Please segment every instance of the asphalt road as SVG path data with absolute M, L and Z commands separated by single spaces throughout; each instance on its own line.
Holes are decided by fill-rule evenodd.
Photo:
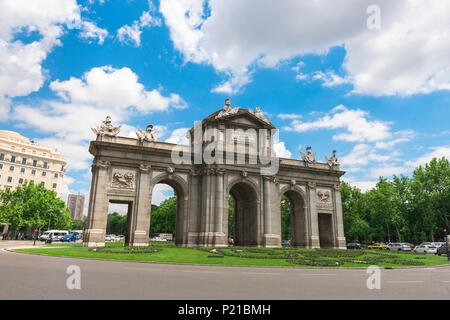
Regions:
M 371 275 L 364 269 L 321 269 L 249 267 L 233 267 L 165 264 L 92 260 L 14 253 L 0 249 L 0 299 L 204 299 L 372 299 L 450 299 L 450 267 L 381 270 L 380 289 L 367 289 L 367 280 Z M 80 266 L 81 275 L 81 289 L 69 290 L 65 284 L 70 275 L 65 272 L 70 265 Z M 24 244 L 19 242 L 0 241 L 0 247 L 16 247 Z

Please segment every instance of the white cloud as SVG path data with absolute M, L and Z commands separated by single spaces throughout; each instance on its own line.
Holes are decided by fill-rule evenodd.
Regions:
M 407 161 L 406 164 L 407 165 L 414 168 L 419 166 L 422 165 L 422 166 L 429 162 L 434 158 L 440 158 L 445 157 L 450 160 L 450 146 L 438 146 L 440 147 L 436 147 L 430 148 L 432 151 L 426 154 L 425 154 L 417 159 L 412 161 Z
M 215 89 L 220 92 L 236 91 L 251 80 L 232 82 L 236 74 L 244 80 L 241 70 L 249 69 L 249 75 L 255 67 L 275 67 L 282 61 L 310 54 L 325 54 L 334 46 L 343 46 L 347 50 L 343 67 L 345 77 L 339 77 L 333 72 L 325 75 L 324 85 L 337 85 L 348 81 L 353 83 L 355 93 L 376 95 L 404 95 L 450 89 L 450 69 L 447 58 L 450 54 L 450 21 L 448 17 L 450 2 L 437 0 L 424 1 L 412 0 L 377 0 L 375 4 L 381 8 L 381 30 L 369 30 L 365 24 L 369 16 L 366 11 L 369 5 L 374 5 L 373 0 L 346 0 L 339 2 L 332 0 L 301 1 L 293 0 L 278 1 L 266 0 L 227 0 L 160 0 L 160 10 L 170 31 L 170 36 L 176 49 L 182 53 L 187 61 L 212 65 L 218 72 L 224 72 L 230 78 Z M 297 79 L 306 79 L 306 75 L 299 73 Z
M 141 36 L 143 28 L 149 28 L 155 26 L 161 26 L 162 23 L 160 19 L 151 15 L 149 11 L 144 11 L 139 19 L 140 20 L 135 20 L 132 25 L 125 25 L 118 29 L 117 34 L 119 41 L 123 43 L 127 43 L 132 42 L 136 46 L 140 46 L 141 42 Z
M 173 188 L 165 184 L 157 184 L 154 188 L 152 192 L 152 204 L 156 205 L 160 205 L 163 201 L 172 196 L 174 196 L 174 193 Z
M 0 114 L 6 118 L 10 108 L 10 98 L 27 95 L 40 89 L 45 79 L 45 73 L 41 65 L 53 48 L 60 44 L 59 38 L 63 35 L 64 30 L 63 25 L 80 21 L 79 9 L 75 0 L 42 0 L 38 1 L 20 0 L 1 0 L 0 5 Z M 20 32 L 26 35 L 36 32 L 40 35 L 40 39 L 27 44 L 14 38 Z
M 172 108 L 181 108 L 186 106 L 185 102 L 176 94 L 171 94 L 167 97 L 162 95 L 157 89 L 147 91 L 139 81 L 137 75 L 128 68 L 116 69 L 109 67 L 101 67 L 92 69 L 84 74 L 82 78 L 71 78 L 65 81 L 55 80 L 49 86 L 62 100 L 46 100 L 37 106 L 19 105 L 14 108 L 12 118 L 45 133 L 52 134 L 53 137 L 40 139 L 41 143 L 58 148 L 63 156 L 68 160 L 68 170 L 88 169 L 91 156 L 88 151 L 88 141 L 94 138 L 91 128 L 101 123 L 107 115 L 111 116 L 114 124 L 119 124 L 133 116 L 136 111 L 143 115 L 160 111 L 166 111 Z M 123 124 L 121 135 L 135 137 L 134 132 L 137 128 Z M 162 126 L 157 129 L 163 130 Z
M 182 145 L 189 145 L 189 141 L 187 137 L 187 133 L 190 128 L 181 128 L 174 130 L 169 138 L 165 140 L 165 142 L 170 143 Z
M 284 158 L 290 158 L 292 154 L 291 153 L 290 151 L 286 149 L 285 144 L 284 142 L 277 142 L 279 143 L 274 143 L 274 151 L 277 157 Z
M 372 146 L 367 144 L 357 144 L 352 150 L 349 154 L 341 158 L 340 161 L 343 167 L 355 167 L 367 165 L 370 162 L 382 162 L 390 160 L 391 156 L 389 155 L 385 155 L 377 154 Z
M 331 87 L 349 83 L 349 79 L 344 78 L 338 75 L 333 71 L 328 71 L 325 73 L 321 71 L 317 71 L 316 73 L 315 71 L 312 77 L 312 80 L 318 81 L 322 81 L 322 86 L 327 87 Z
M 357 180 L 350 178 L 348 178 L 344 177 L 343 180 L 351 185 L 356 187 L 362 191 L 362 192 L 366 192 L 376 187 L 376 185 L 378 181 L 376 180 Z
M 277 117 L 284 120 L 288 119 L 292 120 L 297 119 L 299 119 L 303 116 L 296 114 L 278 114 Z
M 399 175 L 406 172 L 411 170 L 411 168 L 404 166 L 393 165 L 385 164 L 385 165 L 378 167 L 374 167 L 370 168 L 369 175 L 369 176 L 373 178 L 377 178 L 381 176 L 384 177 L 389 177 L 395 174 L 395 175 Z
M 85 39 L 98 39 L 98 44 L 102 45 L 104 41 L 108 34 L 108 31 L 99 27 L 94 23 L 87 21 L 83 21 L 82 24 L 81 33 L 80 31 L 80 36 Z
M 284 128 L 288 131 L 304 132 L 321 129 L 346 129 L 347 132 L 334 135 L 332 139 L 356 142 L 360 142 L 369 141 L 369 142 L 382 140 L 391 137 L 389 123 L 383 122 L 376 120 L 367 120 L 368 113 L 361 110 L 349 110 L 345 106 L 341 105 L 336 107 L 328 114 L 314 121 L 308 122 L 302 122 L 298 120 L 294 120 L 290 126 Z

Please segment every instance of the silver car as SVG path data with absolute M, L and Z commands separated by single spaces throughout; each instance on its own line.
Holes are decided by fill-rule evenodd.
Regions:
M 425 253 L 436 254 L 437 250 L 438 249 L 434 246 L 432 245 L 428 245 L 422 244 L 418 246 L 414 249 L 414 252 L 419 253 Z
M 405 243 L 391 243 L 390 245 L 389 243 L 387 250 L 394 251 L 411 251 L 411 246 Z

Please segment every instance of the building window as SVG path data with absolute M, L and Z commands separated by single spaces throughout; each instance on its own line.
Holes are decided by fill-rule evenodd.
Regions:
M 14 166 L 10 166 L 10 170 L 9 168 L 10 171 L 14 171 Z
M 36 170 L 33 169 L 31 172 L 32 175 L 35 175 L 36 174 Z
M 12 155 L 11 160 L 12 163 L 15 163 L 16 156 Z
M 58 173 L 55 173 L 54 176 L 54 178 L 58 178 Z
M 3 164 L 0 164 L 0 169 L 4 168 L 3 167 Z
M 25 173 L 25 168 L 21 168 L 21 173 L 25 174 L 23 173 Z
M 12 177 L 8 177 L 7 182 L 10 183 L 12 182 Z
M 42 176 L 46 176 L 46 172 L 44 170 L 42 173 Z
M 45 186 L 45 182 L 41 182 L 40 184 L 41 186 Z
M 53 183 L 53 189 L 56 189 L 57 185 L 56 183 Z
M 4 154 L 2 153 L 0 153 L 0 160 L 4 160 Z
M 18 183 L 21 184 L 23 183 L 23 178 L 20 178 Z
M 22 158 L 22 164 L 26 165 L 27 158 Z
M 48 162 L 44 162 L 44 163 L 43 167 L 46 168 L 48 168 Z
M 36 167 L 37 165 L 37 160 L 33 160 L 33 166 Z

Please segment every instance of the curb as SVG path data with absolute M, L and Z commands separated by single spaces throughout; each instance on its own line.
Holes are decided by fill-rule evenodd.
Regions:
M 340 267 L 336 268 L 332 267 L 306 267 L 298 266 L 300 267 L 288 266 L 255 266 L 231 265 L 209 264 L 205 264 L 166 262 L 143 261 L 127 260 L 103 259 L 97 258 L 75 257 L 52 255 L 42 253 L 20 252 L 13 250 L 22 249 L 30 249 L 28 248 L 19 248 L 2 248 L 2 250 L 17 254 L 25 254 L 52 257 L 66 258 L 73 259 L 91 260 L 98 261 L 106 261 L 136 263 L 146 263 L 164 265 L 182 265 L 205 266 L 213 266 L 237 268 L 272 268 L 277 269 L 310 270 L 363 270 L 368 268 L 366 267 Z M 418 269 L 437 268 L 449 268 L 450 264 L 448 265 L 432 265 L 428 266 L 408 267 L 385 267 L 381 266 L 379 267 L 388 270 Z M 57 247 L 54 249 L 61 248 L 66 248 L 64 247 Z M 39 247 L 42 248 L 48 248 L 46 247 Z

